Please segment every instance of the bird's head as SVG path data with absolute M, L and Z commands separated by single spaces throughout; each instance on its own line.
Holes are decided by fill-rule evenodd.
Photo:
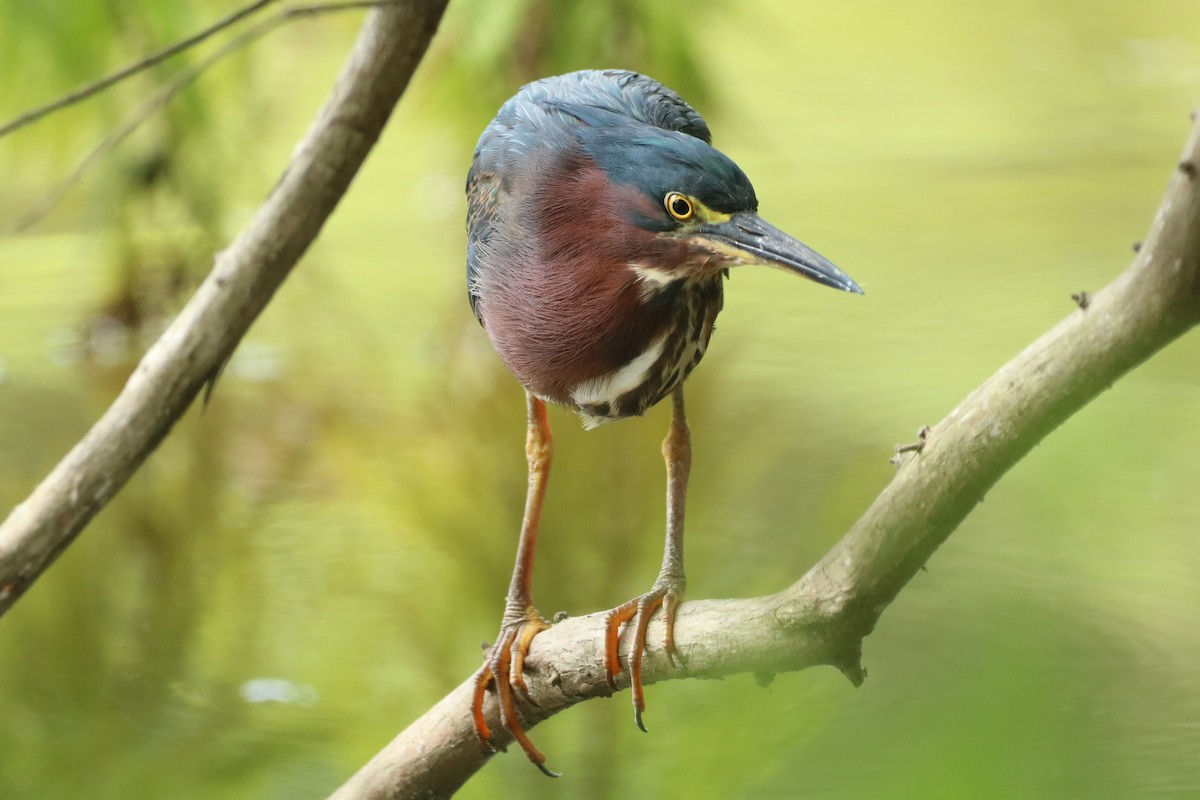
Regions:
M 622 208 L 610 209 L 612 219 L 605 221 L 614 226 L 632 226 L 651 235 L 659 245 L 629 265 L 649 282 L 664 283 L 686 277 L 697 269 L 717 271 L 740 265 L 766 265 L 796 273 L 823 285 L 853 293 L 863 294 L 857 283 L 826 258 L 757 215 L 757 196 L 747 176 L 731 159 L 698 137 L 649 125 L 607 109 L 563 103 L 557 108 L 580 121 L 579 141 L 590 160 L 600 167 L 608 180 L 624 189 L 622 196 L 630 199 Z M 684 264 L 678 261 L 680 251 L 690 254 Z

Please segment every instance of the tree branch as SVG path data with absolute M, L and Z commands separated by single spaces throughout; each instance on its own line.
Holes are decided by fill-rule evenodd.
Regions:
M 213 269 L 186 307 L 145 355 L 112 406 L 24 502 L 16 507 L 0 527 L 0 614 L 5 612 L 125 483 L 193 401 L 202 386 L 224 362 L 318 233 L 375 143 L 434 34 L 447 0 L 411 0 L 377 8 L 368 16 L 338 82 L 271 195 L 228 249 L 218 255 Z
M 1200 321 L 1200 195 L 1197 191 L 1197 167 L 1200 163 L 1200 124 L 1195 126 L 1145 242 L 1132 265 L 1112 283 L 1005 365 L 924 436 L 922 445 L 901 456 L 899 474 L 833 549 L 798 582 L 776 595 L 744 600 L 687 602 L 679 608 L 675 640 L 686 660 L 686 670 L 673 669 L 657 648 L 647 654 L 643 676 L 646 683 L 676 678 L 797 670 L 820 664 L 836 666 L 857 686 L 865 677 L 860 665 L 861 639 L 871 632 L 884 609 L 1001 476 L 1056 427 L 1127 372 Z M 449 797 L 488 760 L 476 740 L 469 712 L 472 684 L 469 678 L 400 734 L 332 796 L 335 800 L 360 800 Z M 603 612 L 563 621 L 536 638 L 526 665 L 534 705 L 522 711 L 526 728 L 585 699 L 610 695 L 603 672 Z M 510 742 L 491 707 L 489 722 L 499 746 Z M 662 621 L 655 619 L 649 640 L 663 641 Z

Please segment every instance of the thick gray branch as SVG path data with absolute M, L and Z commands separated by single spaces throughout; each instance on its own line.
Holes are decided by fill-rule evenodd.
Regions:
M 1200 126 L 1194 128 L 1145 243 L 1131 268 L 994 374 L 927 434 L 923 449 L 906 456 L 895 479 L 829 554 L 794 585 L 774 596 L 744 600 L 688 602 L 680 608 L 675 640 L 687 659 L 687 670 L 672 669 L 656 648 L 648 654 L 644 676 L 647 683 L 681 677 L 796 670 L 819 664 L 835 665 L 857 684 L 863 679 L 859 659 L 862 638 L 870 632 L 884 609 L 992 486 L 1013 465 L 1052 430 L 1131 369 L 1200 321 L 1200 202 L 1196 178 L 1200 157 Z M 337 800 L 447 798 L 487 761 L 475 737 L 469 713 L 471 686 L 469 679 L 408 727 L 332 796 Z M 563 621 L 535 639 L 527 664 L 537 708 L 526 706 L 527 727 L 585 699 L 609 694 L 602 670 L 603 613 Z M 489 723 L 500 745 L 508 742 L 493 710 Z M 655 621 L 649 641 L 663 641 L 661 622 Z M 929 314 L 937 314 L 936 298 L 928 305 Z
M 319 232 L 372 148 L 434 34 L 447 0 L 413 0 L 372 10 L 327 102 L 301 143 L 276 188 L 246 228 L 218 258 L 211 273 L 161 338 L 149 349 L 113 405 L 24 502 L 16 507 L 0 527 L 0 613 L 4 613 L 123 485 L 159 443 L 228 356 Z

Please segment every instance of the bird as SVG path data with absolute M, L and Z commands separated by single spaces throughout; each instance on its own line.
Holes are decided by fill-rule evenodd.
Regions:
M 723 300 L 723 282 L 733 269 L 748 265 L 773 266 L 845 292 L 863 294 L 858 284 L 828 259 L 758 216 L 758 199 L 748 176 L 727 156 L 713 147 L 709 124 L 680 95 L 650 77 L 627 70 L 582 70 L 530 82 L 504 103 L 479 138 L 467 176 L 467 288 L 471 309 L 506 367 L 524 387 L 526 393 L 528 489 L 515 562 L 498 636 L 475 675 L 471 711 L 475 733 L 484 751 L 495 752 L 483 709 L 489 692 L 494 689 L 502 725 L 543 773 L 557 778 L 521 726 L 516 709 L 516 695 L 529 696 L 524 666 L 533 639 L 551 626 L 534 605 L 531 574 L 553 450 L 546 403 L 576 411 L 586 428 L 639 415 L 670 396 L 671 420 L 662 447 L 667 476 L 666 534 L 661 570 L 649 591 L 610 610 L 605 619 L 604 675 L 614 691 L 622 671 L 619 641 L 626 626 L 633 632 L 626 657 L 636 725 L 645 731 L 642 662 L 650 618 L 661 610 L 665 624 L 664 652 L 676 664 L 674 621 L 685 590 L 683 551 L 685 499 L 691 460 L 691 433 L 685 417 L 683 384 L 707 350 Z

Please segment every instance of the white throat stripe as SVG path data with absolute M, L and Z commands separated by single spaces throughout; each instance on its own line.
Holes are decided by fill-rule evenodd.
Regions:
M 606 402 L 613 404 L 623 395 L 635 388 L 643 381 L 649 370 L 662 355 L 666 337 L 665 332 L 650 343 L 647 349 L 631 361 L 614 372 L 583 382 L 572 391 L 572 399 L 578 405 L 589 405 Z

